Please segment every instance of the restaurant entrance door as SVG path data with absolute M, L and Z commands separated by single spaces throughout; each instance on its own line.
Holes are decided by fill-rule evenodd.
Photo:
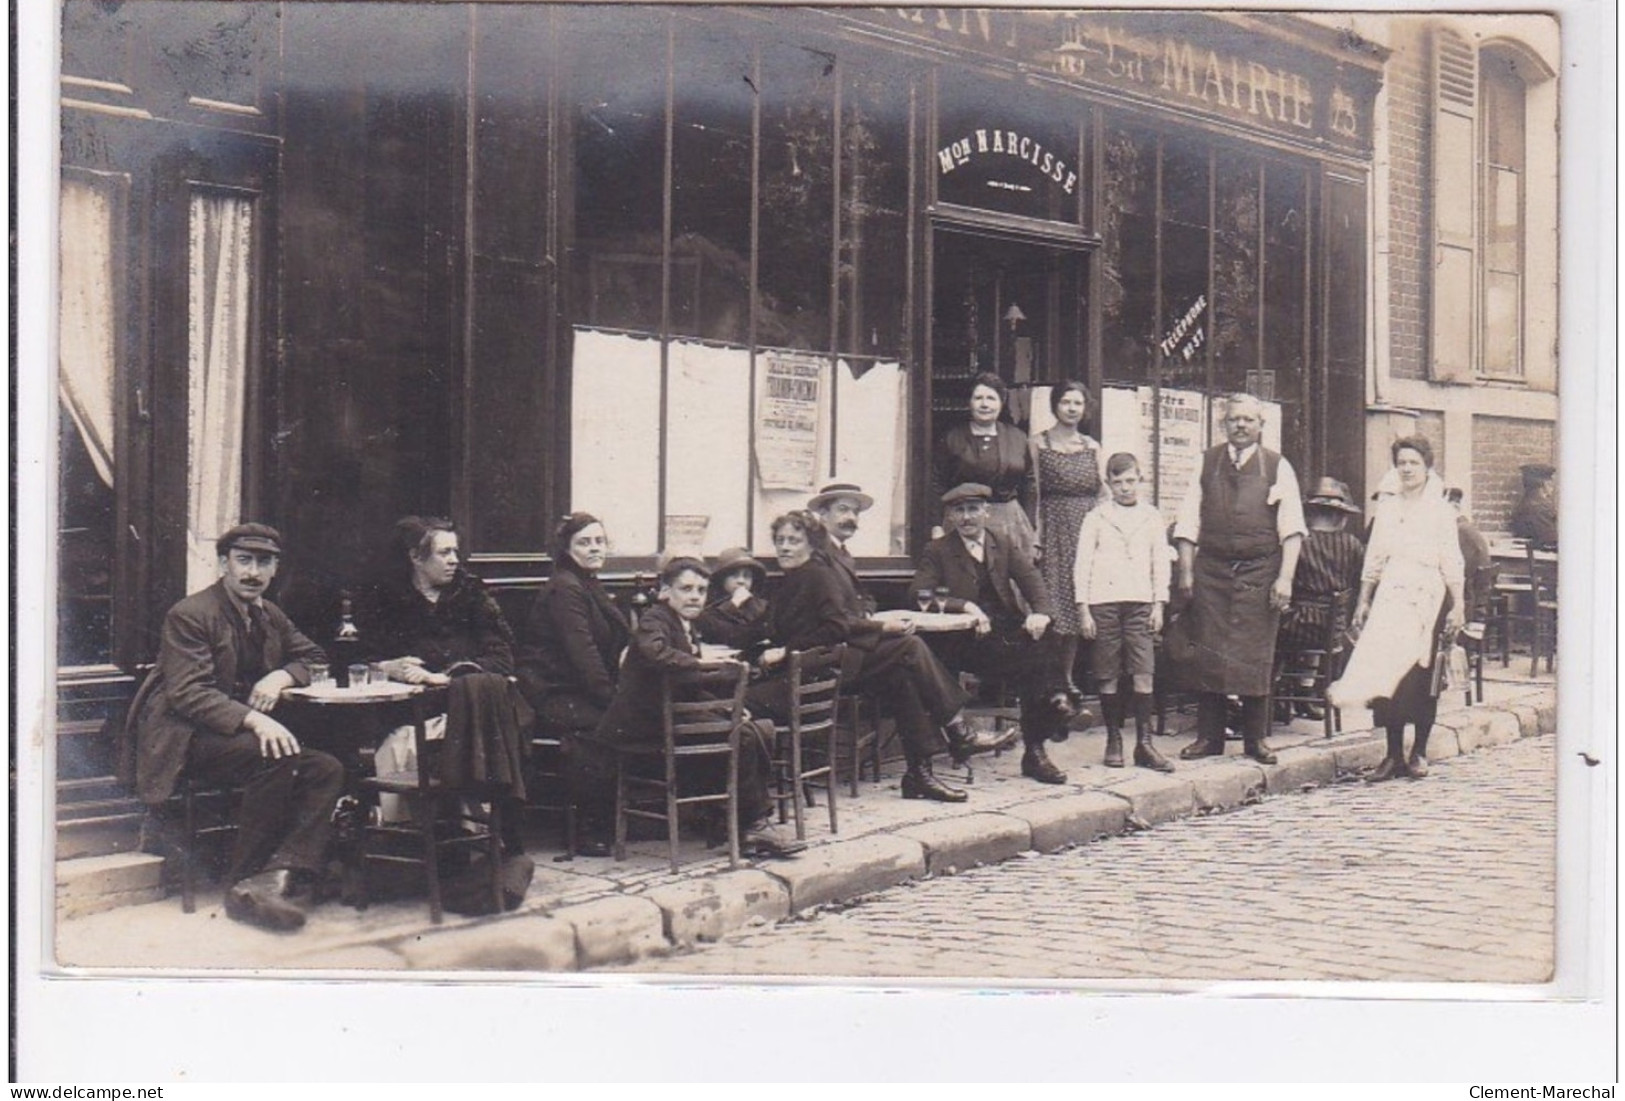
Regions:
M 964 417 L 973 377 L 982 372 L 996 373 L 1010 386 L 1010 417 L 1023 431 L 1029 427 L 1034 389 L 1067 378 L 1087 378 L 1085 350 L 1085 255 L 1072 241 L 1052 243 L 1001 236 L 991 232 L 938 227 L 933 240 L 929 367 L 931 378 L 931 440 Z

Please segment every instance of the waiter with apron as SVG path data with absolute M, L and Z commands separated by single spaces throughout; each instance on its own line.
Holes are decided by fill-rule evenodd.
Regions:
M 1245 755 L 1265 765 L 1277 761 L 1267 742 L 1267 706 L 1279 614 L 1289 606 L 1296 567 L 1306 530 L 1298 481 L 1288 460 L 1260 445 L 1265 408 L 1255 396 L 1237 393 L 1227 398 L 1224 425 L 1228 442 L 1205 452 L 1199 480 L 1182 504 L 1174 535 L 1178 556 L 1178 583 L 1181 596 L 1190 602 L 1186 614 L 1193 654 L 1187 678 L 1198 690 L 1198 738 L 1180 754 L 1186 760 L 1224 754 L 1227 695 L 1241 697 Z

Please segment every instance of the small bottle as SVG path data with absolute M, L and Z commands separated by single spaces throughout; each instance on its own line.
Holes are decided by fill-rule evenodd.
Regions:
M 635 576 L 633 589 L 630 600 L 631 608 L 631 625 L 635 630 L 642 615 L 652 602 L 648 592 L 648 578 L 641 572 Z
M 360 660 L 361 639 L 359 630 L 354 622 L 351 597 L 346 593 L 341 595 L 341 610 L 340 619 L 334 638 L 330 663 L 336 686 L 346 688 L 350 686 L 349 668 Z

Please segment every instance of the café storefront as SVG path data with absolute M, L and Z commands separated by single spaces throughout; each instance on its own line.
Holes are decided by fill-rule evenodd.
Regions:
M 153 653 L 165 607 L 209 576 L 208 540 L 239 513 L 271 520 L 289 535 L 280 600 L 321 639 L 343 589 L 365 584 L 391 520 L 407 511 L 451 514 L 480 574 L 519 590 L 548 575 L 547 536 L 561 512 L 586 508 L 606 518 L 621 578 L 646 570 L 660 549 L 767 548 L 767 521 L 827 480 L 859 480 L 878 500 L 854 548 L 879 585 L 904 575 L 932 525 L 930 443 L 961 416 L 972 375 L 990 369 L 1010 381 L 1018 424 L 1045 427 L 1049 384 L 1082 377 L 1100 398 L 1089 429 L 1111 450 L 1134 450 L 1157 472 L 1158 503 L 1171 509 L 1214 430 L 1215 394 L 1247 389 L 1271 403 L 1271 436 L 1307 477 L 1330 472 L 1362 489 L 1367 326 L 1367 190 L 1382 51 L 1294 16 L 890 8 L 605 7 L 537 4 L 69 3 L 63 29 L 63 334 L 63 472 L 59 654 L 65 730 L 97 732 Z M 70 773 L 93 779 L 105 758 L 91 749 L 61 757 Z

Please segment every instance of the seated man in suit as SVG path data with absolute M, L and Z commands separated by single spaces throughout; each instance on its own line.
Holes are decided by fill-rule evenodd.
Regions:
M 232 919 L 277 930 L 302 927 L 306 915 L 288 897 L 310 886 L 323 871 L 332 834 L 331 818 L 345 780 L 340 762 L 328 754 L 302 748 L 293 734 L 272 715 L 283 689 L 310 684 L 308 662 L 325 660 L 323 653 L 264 595 L 276 573 L 281 551 L 279 532 L 263 524 L 249 523 L 232 528 L 216 540 L 221 580 L 173 605 L 164 618 L 156 664 L 131 705 L 120 771 L 142 801 L 153 807 L 169 799 L 182 773 L 200 782 L 242 787 L 237 835 L 227 879 L 224 910 Z
M 1072 708 L 1063 687 L 1060 652 L 1049 629 L 1052 607 L 1050 596 L 1037 568 L 1023 555 L 1013 553 L 987 527 L 991 489 L 969 482 L 950 489 L 942 498 L 951 530 L 926 546 L 911 586 L 915 590 L 949 589 L 946 611 L 971 613 L 978 621 L 973 633 L 944 633 L 933 636 L 933 645 L 947 668 L 1012 680 L 1019 692 L 1024 750 L 1021 766 L 1023 775 L 1043 783 L 1064 784 L 1066 775 L 1047 758 L 1046 741 L 1063 730 Z M 1031 611 L 1024 611 L 1017 593 Z
M 706 609 L 710 573 L 704 563 L 693 557 L 676 557 L 660 570 L 658 602 L 640 616 L 613 698 L 594 735 L 596 741 L 613 745 L 639 743 L 661 739 L 661 681 L 666 675 L 699 669 L 709 664 L 701 658 L 694 637 L 694 623 Z M 791 856 L 806 846 L 768 818 L 773 805 L 768 790 L 773 732 L 770 722 L 747 722 L 741 734 L 738 767 L 739 806 L 738 811 L 742 853 L 774 857 Z

